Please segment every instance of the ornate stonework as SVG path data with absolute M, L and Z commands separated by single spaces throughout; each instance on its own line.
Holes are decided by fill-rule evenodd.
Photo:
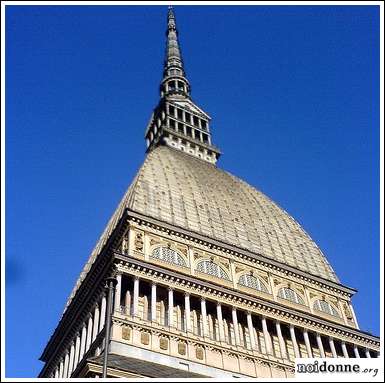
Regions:
M 181 355 L 186 355 L 186 343 L 184 342 L 179 342 L 178 345 L 178 353 Z
M 163 337 L 161 337 L 160 340 L 159 344 L 160 348 L 160 349 L 165 350 L 169 349 L 168 348 L 169 340 L 167 338 Z
M 126 340 L 130 340 L 131 333 L 131 329 L 127 326 L 123 326 L 125 327 L 122 327 L 122 339 Z
M 142 332 L 141 335 L 141 343 L 145 345 L 148 345 L 150 342 L 150 334 L 147 332 Z
M 196 356 L 197 359 L 202 360 L 203 360 L 204 356 L 204 351 L 203 347 L 199 346 L 197 346 L 195 350 L 196 352 L 195 356 Z

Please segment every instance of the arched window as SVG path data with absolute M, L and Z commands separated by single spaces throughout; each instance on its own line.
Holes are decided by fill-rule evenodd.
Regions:
M 288 300 L 295 303 L 305 305 L 305 303 L 302 297 L 292 289 L 291 289 L 287 287 L 282 287 L 284 288 L 279 289 L 278 293 L 278 297 Z
M 198 263 L 196 270 L 200 272 L 218 277 L 223 279 L 230 280 L 230 279 L 225 271 L 218 265 L 217 264 L 210 260 L 205 260 Z
M 155 258 L 163 261 L 169 263 L 184 267 L 188 267 L 183 257 L 176 252 L 176 251 L 171 249 L 167 247 L 156 247 L 158 248 L 154 249 L 151 255 L 152 258 Z
M 337 310 L 329 303 L 323 300 L 316 300 L 314 303 L 313 307 L 314 309 L 315 310 L 326 313 L 333 316 L 340 317 L 340 316 Z
M 240 277 L 238 281 L 239 285 L 243 286 L 260 291 L 267 293 L 269 293 L 268 289 L 266 287 L 263 282 L 261 282 L 260 278 L 256 277 L 252 275 L 245 274 Z

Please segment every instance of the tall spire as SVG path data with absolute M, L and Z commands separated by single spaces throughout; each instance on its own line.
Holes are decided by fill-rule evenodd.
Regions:
M 160 145 L 165 145 L 184 152 L 190 155 L 215 164 L 220 155 L 219 149 L 214 146 L 211 141 L 210 124 L 211 117 L 193 102 L 190 96 L 190 85 L 185 75 L 182 57 L 178 39 L 178 34 L 174 12 L 172 7 L 168 8 L 166 39 L 166 50 L 164 63 L 163 76 L 160 86 L 160 100 L 153 112 L 145 133 L 145 137 L 147 144 L 147 151 L 150 151 Z
M 168 9 L 167 28 L 166 35 L 167 39 L 166 44 L 166 49 L 164 65 L 163 77 L 161 85 L 161 96 L 172 94 L 178 94 L 184 97 L 190 97 L 190 85 L 185 75 L 182 57 L 178 39 L 178 33 L 176 23 L 175 15 L 172 7 L 170 5 Z

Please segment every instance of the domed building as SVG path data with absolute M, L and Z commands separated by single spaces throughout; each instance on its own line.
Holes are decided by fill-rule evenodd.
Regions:
M 45 365 L 39 377 L 138 377 L 173 378 L 293 377 L 295 358 L 317 357 L 366 358 L 377 357 L 380 347 L 378 338 L 359 329 L 351 302 L 355 290 L 341 284 L 323 253 L 295 219 L 257 189 L 217 166 L 220 150 L 213 144 L 210 129 L 211 117 L 192 101 L 180 51 L 174 13 L 171 7 L 168 12 L 166 55 L 159 103 L 154 110 L 145 133 L 147 156 L 100 238 L 70 296 L 63 314 L 41 357 Z

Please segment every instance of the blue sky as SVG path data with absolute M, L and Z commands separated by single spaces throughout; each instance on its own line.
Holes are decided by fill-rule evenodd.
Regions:
M 265 193 L 298 220 L 324 252 L 343 284 L 359 289 L 353 301 L 361 328 L 379 335 L 379 6 L 177 6 L 175 10 L 187 75 L 192 85 L 192 98 L 212 116 L 213 142 L 224 151 L 219 166 L 242 178 Z M 12 6 L 6 7 L 6 377 L 35 377 L 43 366 L 38 358 L 58 322 L 68 296 L 94 245 L 145 156 L 144 131 L 152 110 L 156 105 L 164 55 L 167 6 Z

